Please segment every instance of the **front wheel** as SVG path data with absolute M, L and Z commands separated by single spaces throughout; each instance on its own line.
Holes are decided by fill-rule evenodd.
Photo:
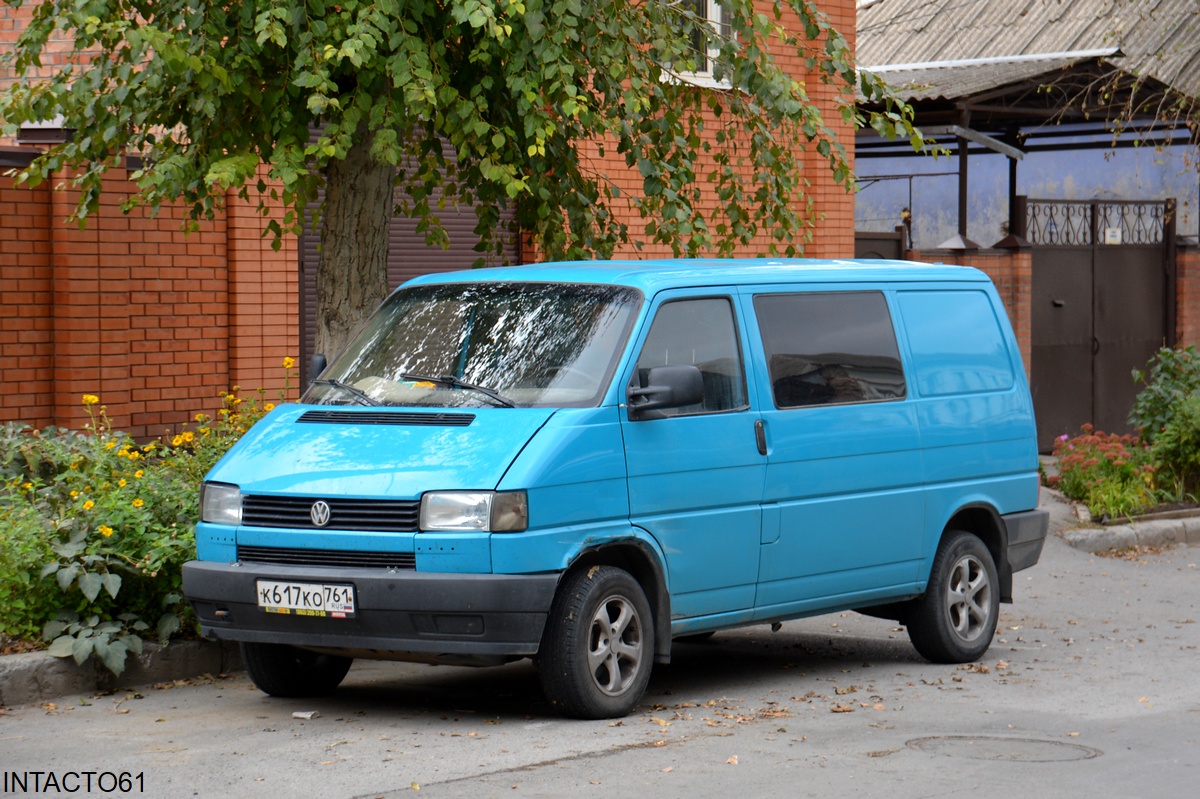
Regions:
M 965 531 L 950 531 L 938 548 L 925 595 L 914 601 L 907 619 L 910 640 L 919 653 L 928 660 L 939 663 L 962 663 L 978 660 L 989 648 L 997 623 L 999 604 L 997 571 L 991 553 L 978 537 Z
M 654 651 L 654 630 L 650 607 L 640 586 L 626 571 L 610 566 L 594 566 L 570 575 L 560 587 L 553 604 L 541 645 L 539 669 L 543 689 L 550 701 L 569 716 L 588 719 L 615 718 L 627 715 L 640 699 L 648 683 Z
M 309 698 L 329 695 L 340 685 L 352 663 L 352 658 L 312 652 L 286 645 L 243 642 L 241 646 L 243 660 L 250 678 L 260 690 L 272 696 L 288 698 Z

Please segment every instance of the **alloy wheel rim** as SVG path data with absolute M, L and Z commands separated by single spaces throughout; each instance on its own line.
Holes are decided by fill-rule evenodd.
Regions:
M 643 666 L 643 640 L 641 619 L 635 607 L 624 597 L 615 595 L 607 598 L 598 605 L 590 626 L 587 658 L 590 676 L 599 690 L 608 696 L 617 696 L 625 692 L 636 680 Z
M 959 639 L 968 643 L 978 640 L 987 630 L 991 621 L 992 607 L 991 598 L 992 586 L 986 569 L 979 559 L 970 554 L 961 558 L 951 569 L 947 588 L 946 611 L 951 628 Z

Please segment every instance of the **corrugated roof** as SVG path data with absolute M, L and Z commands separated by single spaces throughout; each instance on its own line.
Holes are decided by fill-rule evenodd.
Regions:
M 1105 60 L 1132 74 L 1151 77 L 1193 97 L 1200 96 L 1200 0 L 946 0 L 875 0 L 858 4 L 857 49 L 859 63 L 869 70 L 899 64 L 907 65 L 992 59 L 992 64 L 932 67 L 918 75 L 912 69 L 885 76 L 895 87 L 911 86 L 912 99 L 963 97 L 981 91 L 1036 77 L 1039 63 L 1048 72 L 1076 63 L 1062 57 L 1073 52 L 1119 49 L 1120 53 Z M 1038 58 L 1002 63 L 1013 56 L 1034 56 Z

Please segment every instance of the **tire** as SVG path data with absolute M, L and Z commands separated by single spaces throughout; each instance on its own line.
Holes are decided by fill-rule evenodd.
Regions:
M 568 576 L 560 587 L 553 603 L 539 652 L 539 672 L 544 691 L 549 701 L 568 716 L 586 719 L 618 718 L 627 715 L 642 697 L 649 680 L 654 654 L 654 626 L 649 604 L 640 586 L 626 571 L 610 566 L 594 566 Z
M 939 546 L 925 594 L 913 602 L 908 619 L 909 638 L 920 655 L 934 663 L 963 663 L 978 660 L 988 649 L 996 628 L 999 608 L 999 589 L 997 571 L 991 553 L 976 535 L 962 531 L 949 531 Z
M 352 658 L 312 652 L 285 645 L 243 642 L 241 646 L 242 657 L 249 675 L 256 686 L 267 695 L 285 698 L 309 698 L 329 695 L 340 685 L 353 662 Z

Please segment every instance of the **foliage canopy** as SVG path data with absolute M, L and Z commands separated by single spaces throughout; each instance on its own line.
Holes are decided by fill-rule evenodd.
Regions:
M 501 207 L 513 208 L 516 224 L 549 259 L 606 256 L 633 239 L 613 203 L 631 201 L 645 221 L 644 240 L 667 245 L 678 254 L 729 254 L 765 235 L 771 252 L 798 252 L 813 223 L 802 166 L 803 150 L 815 147 L 839 182 L 851 185 L 847 153 L 810 94 L 806 80 L 831 85 L 842 119 L 922 144 L 908 110 L 874 75 L 857 73 L 850 46 L 812 0 L 723 0 L 728 25 L 714 26 L 697 14 L 697 0 L 235 0 L 219 4 L 182 0 L 43 0 L 8 61 L 17 81 L 0 94 L 0 115 L 10 136 L 23 123 L 60 118 L 75 135 L 34 162 L 21 176 L 32 185 L 69 166 L 78 170 L 80 220 L 98 208 L 101 175 L 126 151 L 146 159 L 127 206 L 186 201 L 193 219 L 210 218 L 230 189 L 262 199 L 277 186 L 287 214 L 269 224 L 275 235 L 302 229 L 304 207 L 316 198 L 318 186 L 359 146 L 411 198 L 400 211 L 419 218 L 431 244 L 445 241 L 434 196 L 476 207 L 481 250 L 497 247 Z M 639 197 L 622 198 L 619 187 L 587 155 L 595 148 L 618 152 L 643 180 Z M 49 76 L 35 79 L 54 39 L 73 36 L 72 64 Z M 709 52 L 713 55 L 712 81 L 702 89 L 686 78 Z M 855 92 L 882 110 L 864 120 L 855 109 Z M 808 77 L 790 74 L 778 58 L 802 58 Z M 701 207 L 706 190 L 717 199 L 716 215 Z M 261 180 L 260 163 L 266 165 L 274 184 Z M 326 194 L 344 189 L 327 181 Z

